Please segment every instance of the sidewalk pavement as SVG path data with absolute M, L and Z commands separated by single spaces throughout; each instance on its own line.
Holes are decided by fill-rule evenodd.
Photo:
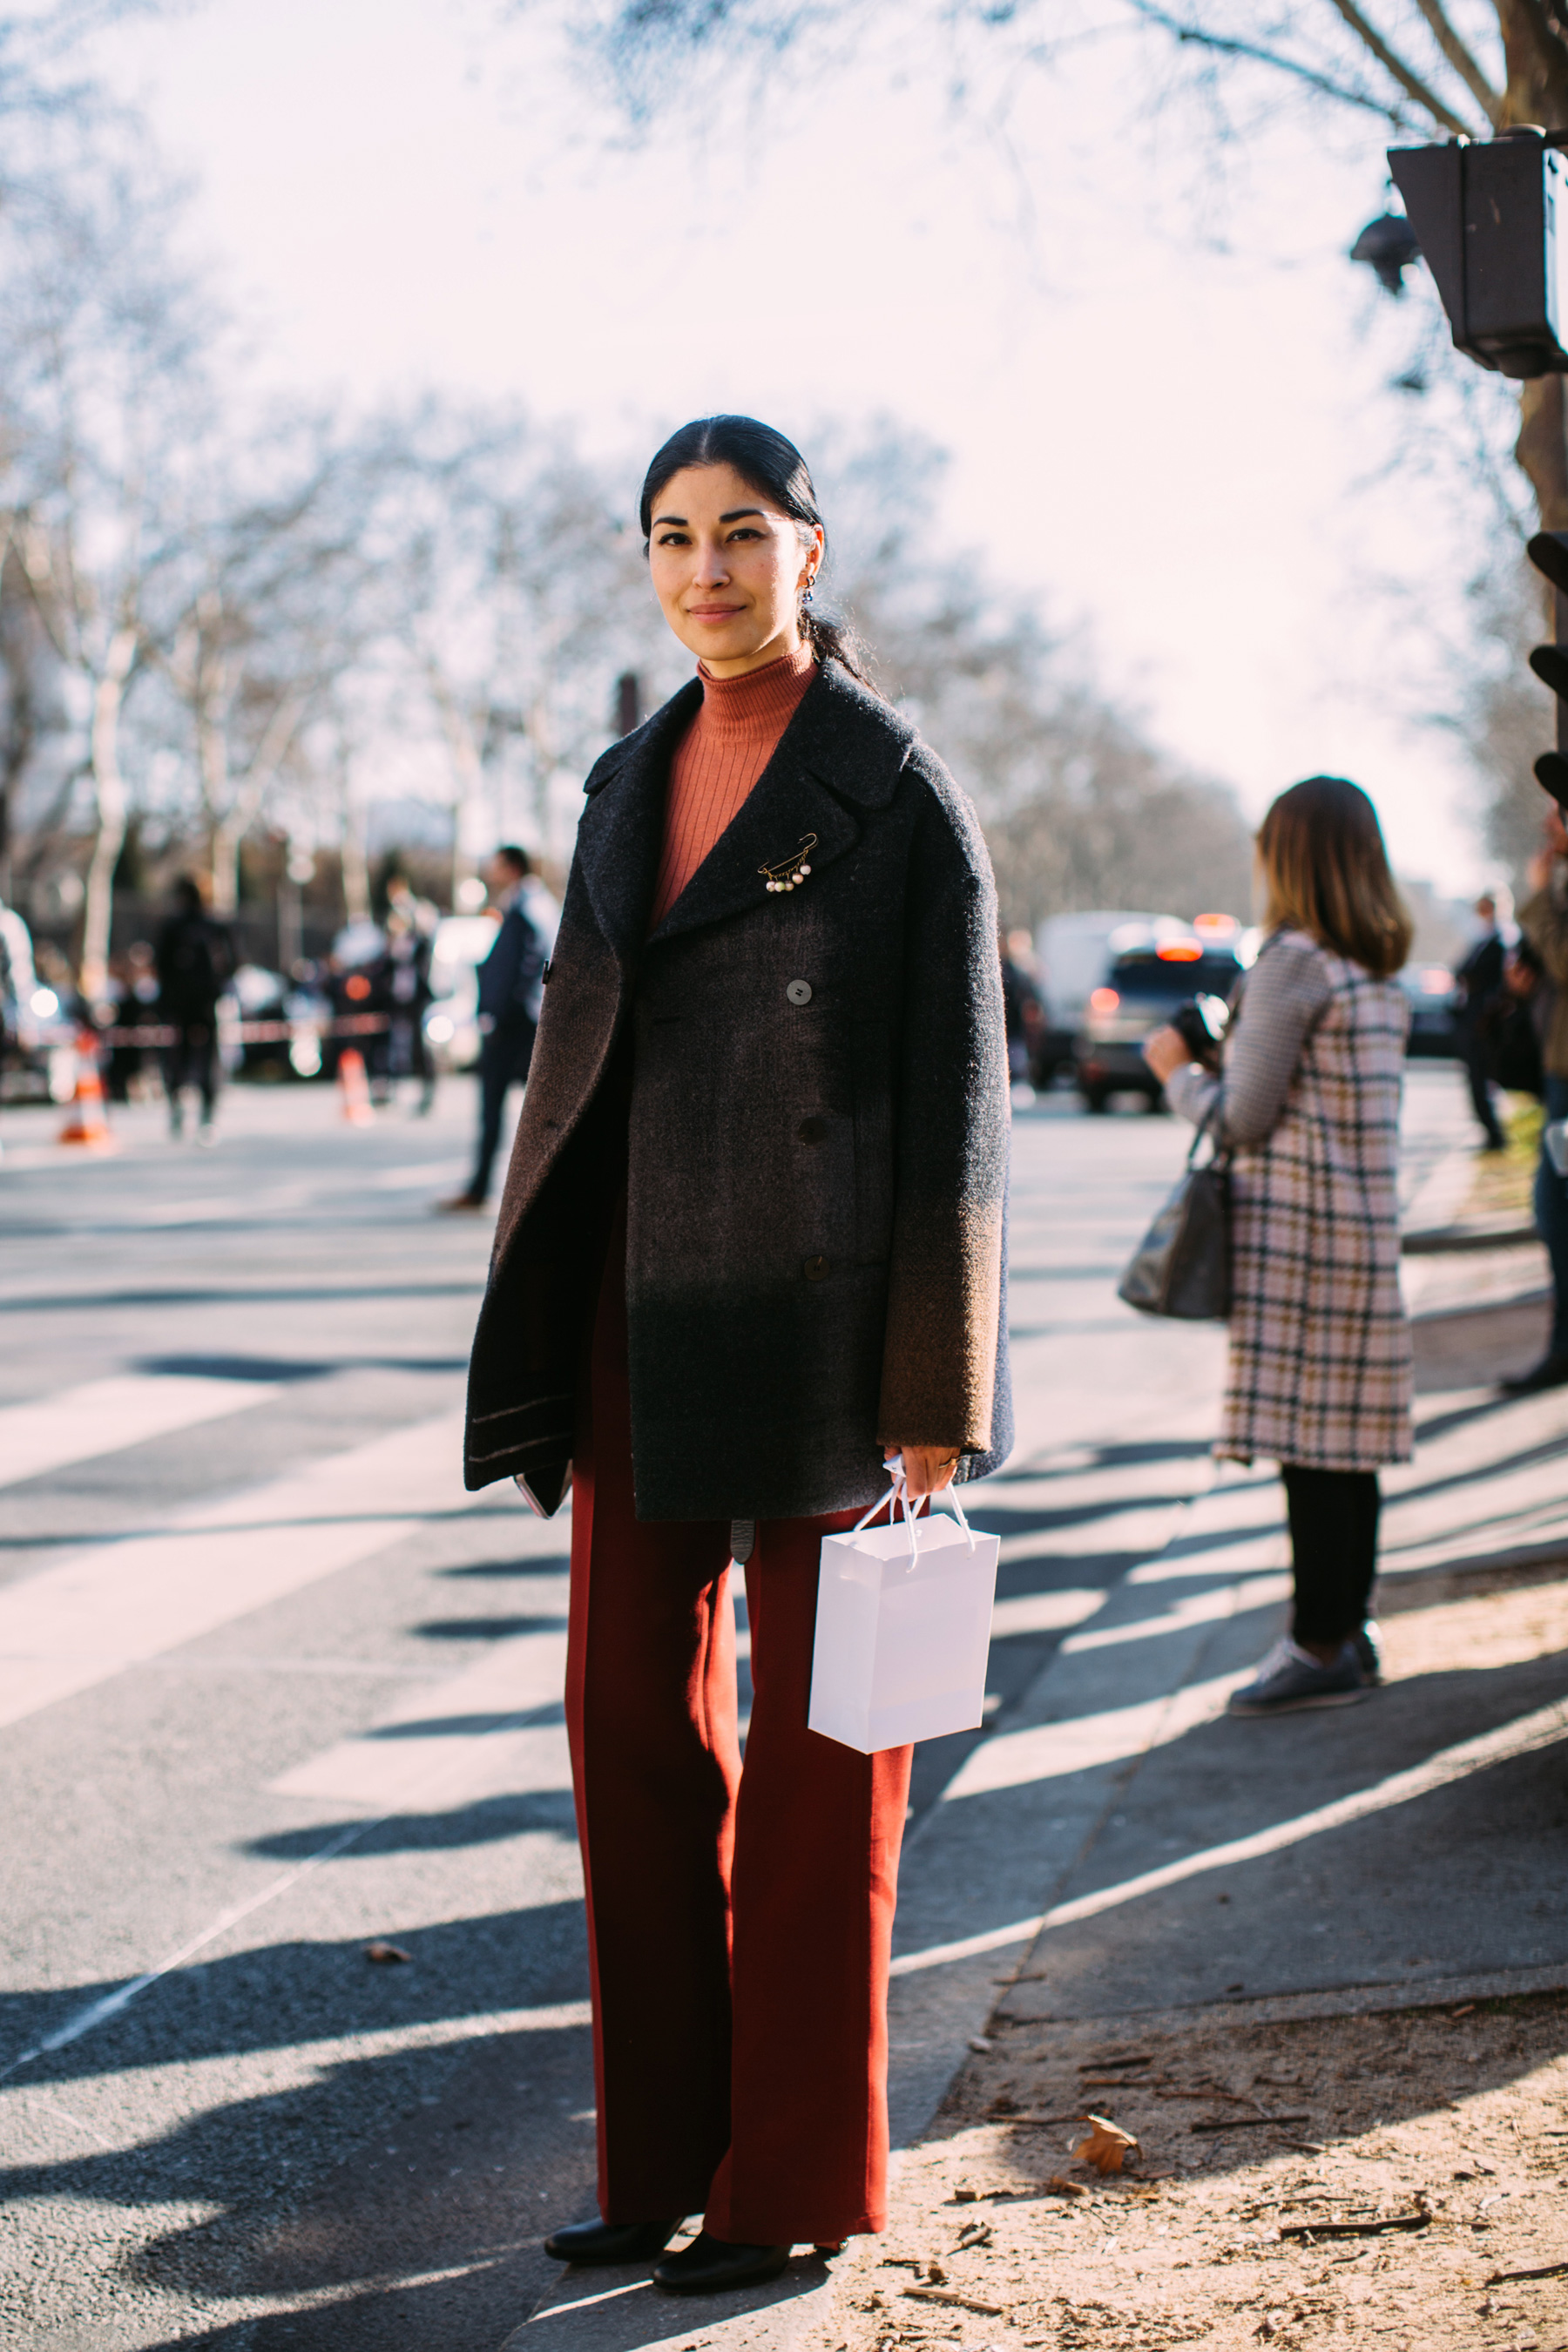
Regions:
M 1438 1261 L 1414 1267 L 1418 1353 L 1417 1460 L 1387 1475 L 1381 1607 L 1389 1623 L 1390 1685 L 1358 1706 L 1259 1723 L 1226 1717 L 1226 1700 L 1284 1626 L 1290 1579 L 1274 1472 L 1220 1466 L 1172 1514 L 1169 1536 L 1085 1613 L 1037 1678 L 972 1749 L 905 1846 L 890 2014 L 895 2145 L 917 2142 L 973 2042 L 1017 2024 L 1245 2004 L 1319 2014 L 1568 1985 L 1568 1884 L 1560 1853 L 1568 1734 L 1568 1391 L 1504 1402 L 1490 1386 L 1500 1359 L 1530 1361 L 1542 1316 L 1538 1269 L 1515 1249 L 1467 1255 L 1460 1281 Z M 829 2273 L 799 2256 L 774 2288 L 689 2308 L 620 2273 L 569 2273 L 531 2321 L 508 2338 L 509 2352 L 632 2352 L 632 2347 L 746 2347 L 746 2352 L 828 2352 L 839 2343 Z M 989 1485 L 985 1524 L 1040 1524 L 1042 1498 L 1082 1471 L 1045 1452 Z M 1413 1223 L 1447 1190 L 1457 1209 L 1464 1169 L 1452 1152 L 1430 1161 L 1405 1213 Z

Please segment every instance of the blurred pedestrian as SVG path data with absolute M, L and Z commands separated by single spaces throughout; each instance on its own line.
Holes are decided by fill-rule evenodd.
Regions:
M 1542 1045 L 1546 1125 L 1568 1118 L 1568 830 L 1555 803 L 1551 803 L 1543 819 L 1542 845 L 1526 867 L 1530 894 L 1517 914 L 1523 936 L 1540 961 L 1555 992 Z M 1554 1168 L 1543 1132 L 1533 1194 L 1536 1227 L 1548 1252 L 1553 1285 L 1553 1312 L 1546 1352 L 1532 1368 L 1500 1385 L 1506 1394 L 1525 1395 L 1568 1384 L 1568 1181 Z
M 1369 1616 L 1376 1565 L 1380 1465 L 1411 1454 L 1412 1344 L 1399 1286 L 1398 1119 L 1409 1004 L 1394 978 L 1408 954 L 1412 926 L 1394 884 L 1374 809 L 1356 785 L 1319 776 L 1294 786 L 1272 803 L 1257 839 L 1266 904 L 1264 946 L 1236 990 L 1219 1076 L 1203 1071 L 1176 1028 L 1157 1030 L 1144 1049 L 1173 1109 L 1234 1153 L 1230 1356 L 1219 1456 L 1279 1460 L 1287 1499 L 1296 1582 L 1292 1628 L 1229 1704 L 1237 1714 L 1271 1714 L 1354 1701 L 1381 1675 L 1379 1651 Z
M 480 1042 L 479 1065 L 480 1124 L 475 1168 L 465 1191 L 439 1205 L 450 1211 L 479 1211 L 485 1206 L 500 1136 L 507 1094 L 513 1084 L 527 1080 L 541 1008 L 549 946 L 528 887 L 532 872 L 531 860 L 521 847 L 507 845 L 495 852 L 485 875 L 486 884 L 501 916 L 496 941 L 477 973 Z
M 1556 995 L 1534 949 L 1521 937 L 1506 954 L 1501 983 L 1480 1015 L 1482 1040 L 1489 1077 L 1503 1090 L 1545 1099 L 1544 1050 Z
M 159 985 L 153 944 L 139 940 L 110 960 L 106 1001 L 112 1009 L 112 1022 L 115 1029 L 131 1032 L 156 1025 Z M 142 1075 L 150 1061 L 148 1047 L 135 1042 L 116 1042 L 110 1048 L 104 1082 L 109 1100 L 118 1104 L 129 1103 L 133 1091 L 141 1095 Z
M 1456 971 L 1455 1024 L 1461 1059 L 1466 1070 L 1472 1106 L 1484 1135 L 1486 1150 L 1502 1151 L 1507 1142 L 1492 1105 L 1484 1016 L 1502 982 L 1507 950 L 1497 920 L 1497 900 L 1489 894 L 1482 894 L 1474 907 L 1480 930 Z
M 567 1710 L 590 1923 L 602 2219 L 557 2229 L 545 2250 L 563 2263 L 653 2262 L 659 2287 L 704 2294 L 776 2277 L 797 2240 L 826 2246 L 885 2225 L 887 1981 L 911 1749 L 864 1754 L 807 1729 L 820 1545 L 889 1493 L 883 1456 L 900 1449 L 916 1496 L 995 1466 L 1011 1442 L 1002 1295 L 1008 1089 L 992 876 L 974 814 L 910 726 L 865 684 L 851 644 L 810 609 L 825 536 L 805 459 L 766 425 L 725 416 L 682 428 L 651 465 L 641 504 L 656 594 L 699 674 L 593 770 L 472 1362 L 468 1482 L 518 1475 L 545 1513 L 574 1492 Z M 745 1561 L 754 1695 L 742 1774 L 728 1574 Z M 682 2214 L 701 2210 L 701 2233 L 663 2254 Z
M 377 1049 L 371 1066 L 373 1096 L 380 1088 L 392 1097 L 401 1077 L 414 1076 L 419 1082 L 420 1088 L 416 1115 L 427 1116 L 434 1103 L 436 1082 L 434 1065 L 424 1033 L 424 1015 L 434 996 L 430 981 L 431 935 L 416 928 L 416 920 L 394 899 L 386 917 L 384 950 L 372 969 L 371 1009 L 384 1016 L 388 1028 L 374 1040 Z
M 1017 930 L 998 934 L 1010 1078 L 1014 1086 L 1031 1087 L 1044 1021 L 1043 1000 L 1033 972 L 1033 947 L 1027 930 Z
M 174 1043 L 163 1049 L 163 1076 L 169 1108 L 171 1138 L 178 1139 L 184 1132 L 184 1093 L 188 1087 L 196 1089 L 201 1106 L 198 1142 L 213 1142 L 217 1087 L 217 1005 L 236 966 L 232 943 L 226 929 L 208 916 L 202 887 L 195 877 L 185 875 L 174 886 L 174 911 L 161 929 L 154 950 L 160 1023 L 179 1032 Z

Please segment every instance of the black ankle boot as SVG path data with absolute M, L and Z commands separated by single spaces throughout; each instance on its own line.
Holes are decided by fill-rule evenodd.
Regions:
M 653 2268 L 653 2284 L 669 2292 L 720 2293 L 766 2283 L 780 2275 L 789 2261 L 792 2246 L 728 2242 L 703 2231 L 688 2245 L 666 2256 Z
M 555 2231 L 544 2242 L 544 2252 L 557 2261 L 581 2266 L 612 2266 L 642 2263 L 662 2252 L 683 2216 L 671 2220 L 636 2223 L 611 2224 L 599 2221 L 566 2225 Z

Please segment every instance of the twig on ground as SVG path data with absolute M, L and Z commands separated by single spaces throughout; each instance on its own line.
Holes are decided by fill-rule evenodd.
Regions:
M 1310 2241 L 1322 2238 L 1342 2238 L 1374 2236 L 1393 2231 L 1422 2230 L 1430 2225 L 1433 2217 L 1429 2212 L 1385 2217 L 1366 2222 L 1337 2222 L 1328 2221 L 1284 2226 L 1279 2232 L 1282 2239 Z
M 1257 2109 L 1260 2103 L 1248 2095 L 1238 2095 L 1217 2089 L 1196 2088 L 1165 2085 L 1151 2085 L 1156 2097 L 1171 2100 L 1245 2105 Z
M 1294 2113 L 1281 2116 L 1257 2116 L 1241 2118 L 1226 2118 L 1201 2120 L 1192 2124 L 1188 2128 L 1193 2134 L 1217 2134 L 1250 2128 L 1297 2124 L 1310 2121 L 1310 2115 L 1304 2113 Z
M 1568 2273 L 1568 2259 L 1545 2264 L 1494 2273 L 1489 2274 L 1486 2283 L 1489 2284 L 1556 2276 Z
M 901 2295 L 953 2306 L 988 2316 L 1004 2316 L 1006 2307 L 973 2299 L 946 2289 L 928 2286 L 911 2285 L 900 2290 Z

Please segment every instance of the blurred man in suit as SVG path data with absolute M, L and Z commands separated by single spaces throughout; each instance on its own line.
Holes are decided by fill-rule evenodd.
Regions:
M 532 862 L 522 848 L 508 845 L 495 851 L 484 878 L 501 918 L 495 944 L 479 971 L 480 1127 L 475 1168 L 468 1188 L 440 1206 L 456 1213 L 484 1208 L 500 1140 L 507 1093 L 513 1083 L 526 1080 L 536 1032 L 550 942 L 546 897 L 532 881 Z
M 1479 932 L 1455 975 L 1460 999 L 1456 1009 L 1456 1024 L 1474 1110 L 1484 1134 L 1486 1150 L 1505 1150 L 1505 1139 L 1493 1108 L 1488 1064 L 1488 1040 L 1482 1015 L 1501 985 L 1506 950 L 1498 923 L 1496 901 L 1485 894 L 1475 903 Z

